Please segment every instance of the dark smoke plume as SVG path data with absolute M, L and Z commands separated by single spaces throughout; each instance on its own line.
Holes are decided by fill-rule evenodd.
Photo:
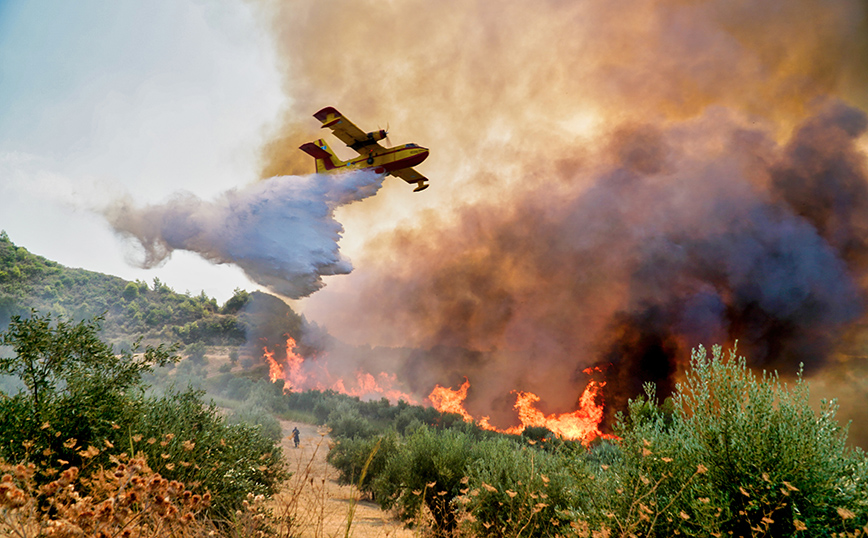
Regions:
M 321 288 L 323 275 L 347 274 L 353 269 L 350 261 L 339 253 L 338 244 L 343 228 L 333 217 L 335 208 L 372 196 L 381 187 L 382 177 L 371 173 L 354 173 L 341 175 L 290 177 L 275 177 L 241 189 L 227 192 L 213 202 L 204 201 L 189 193 L 179 193 L 166 203 L 138 208 L 129 200 L 121 200 L 103 210 L 116 232 L 139 241 L 144 253 L 142 267 L 152 267 L 164 262 L 175 249 L 190 250 L 215 263 L 232 263 L 240 266 L 252 280 L 279 294 L 292 298 L 304 297 Z
M 380 338 L 433 350 L 418 361 L 427 375 L 419 376 L 419 364 L 406 366 L 411 379 L 455 385 L 458 371 L 470 377 L 479 391 L 492 392 L 490 384 L 547 394 L 549 402 L 562 410 L 574 404 L 576 389 L 588 381 L 580 372 L 592 363 L 603 368 L 608 385 L 603 393 L 614 412 L 640 391 L 643 382 L 654 381 L 663 395 L 671 391 L 692 347 L 705 342 L 736 343 L 754 366 L 794 374 L 802 362 L 809 374 L 822 368 L 848 328 L 864 314 L 864 247 L 860 242 L 861 210 L 841 211 L 821 198 L 834 186 L 843 205 L 858 205 L 868 179 L 857 141 L 865 114 L 834 101 L 806 120 L 787 143 L 778 146 L 769 133 L 747 127 L 732 117 L 713 114 L 663 129 L 644 126 L 616 131 L 607 151 L 609 163 L 587 189 L 568 196 L 532 191 L 511 205 L 477 203 L 463 209 L 459 224 L 446 226 L 435 216 L 417 229 L 403 231 L 377 245 L 375 270 L 368 272 L 357 296 L 329 313 L 331 321 Z M 781 186 L 792 170 L 799 170 L 798 180 L 810 202 L 809 208 L 788 201 Z M 468 352 L 453 351 L 452 359 L 442 356 L 441 346 L 482 352 L 483 359 L 452 361 Z M 806 154 L 824 156 L 825 161 L 810 169 L 797 162 Z M 492 413 L 490 399 L 478 412 Z M 713 143 L 702 141 L 712 133 Z
M 432 179 L 432 188 L 417 197 L 390 180 L 377 198 L 341 214 L 348 231 L 367 234 L 353 274 L 306 300 L 305 313 L 341 339 L 357 343 L 417 348 L 392 366 L 423 396 L 435 382 L 456 387 L 466 375 L 472 383 L 467 403 L 472 414 L 508 417 L 513 389 L 537 391 L 550 412 L 570 410 L 589 379 L 583 368 L 599 364 L 605 371 L 608 407 L 615 411 L 647 381 L 655 381 L 663 394 L 673 387 L 694 344 L 735 343 L 755 366 L 793 374 L 801 361 L 814 379 L 858 370 L 866 355 L 855 343 L 864 332 L 866 273 L 866 213 L 865 112 L 868 107 L 868 23 L 864 1 L 778 0 L 756 3 L 726 0 L 524 1 L 457 0 L 384 2 L 377 0 L 261 2 L 261 12 L 281 55 L 290 102 L 283 125 L 263 151 L 263 177 L 297 171 L 308 164 L 296 143 L 319 136 L 308 115 L 331 104 L 364 126 L 390 121 L 394 137 L 431 147 L 431 156 L 419 169 Z

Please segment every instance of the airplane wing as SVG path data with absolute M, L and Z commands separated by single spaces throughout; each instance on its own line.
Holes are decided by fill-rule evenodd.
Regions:
M 330 128 L 335 136 L 351 148 L 362 154 L 361 149 L 367 147 L 372 150 L 375 147 L 385 149 L 377 143 L 376 139 L 370 137 L 369 133 L 365 133 L 333 107 L 326 107 L 314 114 L 315 118 L 322 122 L 322 128 Z
M 426 189 L 429 185 L 425 182 L 429 180 L 411 167 L 391 171 L 391 175 L 398 177 L 409 183 L 414 183 L 418 185 L 414 191 L 417 192 Z

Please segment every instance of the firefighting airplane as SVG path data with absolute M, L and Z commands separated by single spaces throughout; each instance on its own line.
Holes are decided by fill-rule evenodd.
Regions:
M 303 144 L 299 148 L 316 159 L 316 173 L 333 173 L 352 170 L 371 170 L 379 174 L 390 174 L 400 178 L 407 182 L 416 184 L 415 193 L 428 188 L 428 179 L 412 168 L 428 158 L 429 150 L 413 143 L 387 148 L 377 142 L 387 137 L 387 131 L 381 130 L 365 133 L 333 107 L 327 107 L 315 113 L 314 117 L 322 122 L 322 128 L 330 128 L 335 136 L 359 154 L 360 158 L 343 161 L 338 158 L 323 139 Z

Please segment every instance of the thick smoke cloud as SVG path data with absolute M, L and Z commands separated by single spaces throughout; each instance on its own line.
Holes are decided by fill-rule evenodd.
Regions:
M 458 386 L 466 374 L 472 382 L 467 404 L 472 413 L 508 417 L 512 389 L 537 391 L 550 412 L 570 410 L 587 381 L 586 366 L 604 368 L 607 400 L 615 411 L 647 381 L 655 381 L 663 394 L 673 387 L 694 344 L 735 343 L 754 365 L 793 374 L 801 361 L 816 379 L 834 364 L 847 372 L 865 353 L 841 354 L 865 319 L 866 217 L 865 111 L 868 107 L 868 26 L 865 3 L 860 1 L 774 0 L 760 4 L 722 0 L 488 2 L 483 0 L 403 1 L 261 2 L 284 63 L 286 91 L 293 98 L 283 125 L 263 151 L 263 177 L 306 170 L 310 163 L 292 147 L 319 135 L 308 116 L 321 106 L 334 105 L 361 125 L 390 121 L 394 136 L 430 147 L 433 153 L 419 169 L 432 179 L 431 189 L 418 196 L 387 184 L 377 199 L 341 213 L 346 228 L 371 230 L 390 221 L 390 230 L 367 241 L 354 273 L 307 300 L 305 312 L 342 339 L 374 345 L 415 347 L 395 368 L 421 395 L 436 383 Z
M 143 251 L 142 267 L 153 267 L 163 262 L 177 249 L 192 251 L 215 263 L 232 263 L 240 266 L 252 280 L 279 294 L 292 298 L 305 297 L 323 286 L 322 275 L 348 274 L 353 269 L 350 261 L 339 252 L 338 244 L 343 228 L 333 215 L 336 208 L 374 195 L 382 185 L 382 177 L 371 173 L 354 173 L 336 176 L 275 177 L 240 189 L 227 192 L 213 202 L 204 201 L 189 193 L 179 193 L 163 204 L 138 208 L 129 200 L 120 200 L 104 209 L 104 214 L 118 233 L 138 241 Z
M 663 395 L 669 392 L 693 345 L 711 342 L 737 344 L 754 366 L 794 373 L 802 362 L 809 374 L 822 367 L 848 327 L 864 314 L 863 270 L 857 262 L 865 255 L 842 230 L 857 230 L 861 212 L 822 231 L 802 215 L 803 208 L 780 200 L 779 184 L 782 172 L 798 167 L 804 187 L 824 182 L 832 161 L 811 171 L 797 165 L 799 155 L 833 153 L 838 166 L 860 164 L 854 131 L 846 120 L 865 116 L 860 111 L 833 102 L 805 123 L 787 144 L 779 147 L 766 133 L 744 127 L 729 117 L 711 115 L 664 130 L 618 130 L 608 149 L 611 166 L 600 172 L 591 186 L 570 197 L 535 191 L 509 206 L 479 203 L 464 209 L 458 225 L 444 226 L 437 217 L 417 228 L 382 239 L 374 256 L 382 261 L 372 269 L 357 297 L 328 313 L 338 324 L 359 331 L 351 336 L 379 335 L 386 343 L 411 345 L 433 351 L 418 359 L 427 375 L 419 375 L 420 364 L 409 367 L 418 382 L 454 383 L 460 368 L 444 357 L 442 346 L 451 346 L 453 357 L 469 356 L 465 350 L 482 351 L 486 358 L 463 361 L 463 373 L 480 385 L 490 384 L 545 393 L 557 407 L 570 407 L 577 393 L 568 385 L 582 386 L 588 380 L 580 371 L 593 364 L 605 369 L 607 400 L 616 411 L 648 381 L 656 382 Z M 863 162 L 839 188 L 855 195 L 842 197 L 851 205 L 868 180 Z M 828 206 L 817 217 L 825 222 L 836 209 Z M 713 143 L 696 142 L 712 132 Z

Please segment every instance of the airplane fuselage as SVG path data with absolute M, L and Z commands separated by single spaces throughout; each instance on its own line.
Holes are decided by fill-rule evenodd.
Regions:
M 416 185 L 415 193 L 428 187 L 424 176 L 412 168 L 422 162 L 429 156 L 429 150 L 413 143 L 387 148 L 377 142 L 386 139 L 387 133 L 384 129 L 365 133 L 331 106 L 314 113 L 314 117 L 322 122 L 322 127 L 331 129 L 333 134 L 350 148 L 357 152 L 360 156 L 344 161 L 338 158 L 323 139 L 303 144 L 300 149 L 314 157 L 317 173 L 331 173 L 355 170 L 370 170 L 380 174 L 390 174 Z
M 377 173 L 389 173 L 393 171 L 415 166 L 424 161 L 429 156 L 429 150 L 414 144 L 405 144 L 405 145 L 388 148 L 384 151 L 372 152 L 366 156 L 364 155 L 345 162 L 345 166 L 354 169 L 371 169 Z

